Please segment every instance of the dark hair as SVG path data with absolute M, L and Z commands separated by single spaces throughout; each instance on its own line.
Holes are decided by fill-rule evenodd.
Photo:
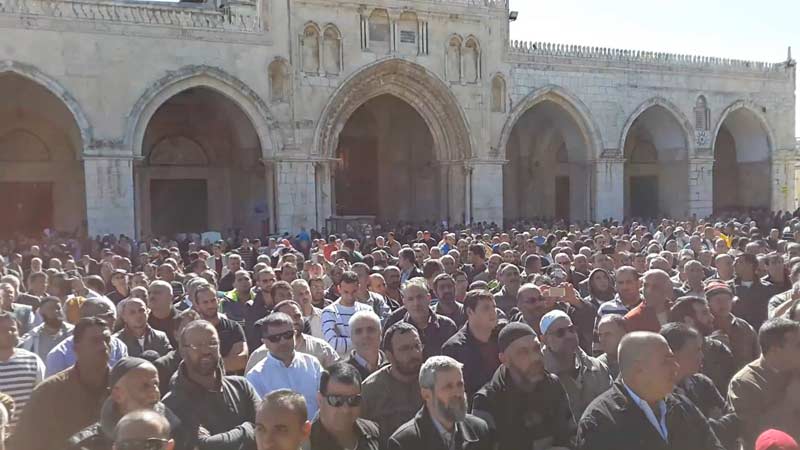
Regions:
M 358 276 L 355 272 L 351 271 L 348 270 L 343 273 L 340 284 L 358 284 L 359 280 Z
M 693 296 L 679 297 L 668 313 L 668 322 L 683 322 L 686 316 L 696 319 L 695 308 L 694 310 L 695 305 L 701 305 L 706 304 L 706 300 L 702 298 Z
M 481 259 L 485 259 L 486 257 L 486 250 L 484 246 L 479 244 L 472 244 L 468 247 L 468 251 L 473 254 L 480 257 Z
M 46 296 L 44 297 L 43 297 L 40 303 L 39 307 L 41 307 L 48 303 L 54 302 L 60 304 L 60 300 L 58 297 L 52 296 Z
M 756 256 L 752 254 L 748 253 L 745 253 L 740 255 L 736 258 L 737 260 L 741 258 L 743 261 L 751 265 L 751 267 L 758 267 L 758 260 Z
M 44 272 L 31 272 L 29 275 L 27 280 L 28 284 L 30 284 L 35 280 L 40 278 L 45 280 L 46 281 L 48 277 L 46 273 Z
M 292 414 L 297 416 L 301 423 L 305 423 L 308 419 L 308 413 L 305 398 L 301 395 L 289 389 L 279 389 L 268 393 L 264 398 L 259 406 L 259 410 L 272 406 L 279 407 L 289 411 Z
M 416 254 L 415 254 L 413 249 L 409 248 L 403 248 L 399 251 L 398 256 L 400 259 L 404 259 L 412 263 L 415 263 L 416 259 Z
M 440 273 L 444 273 L 444 267 L 440 261 L 435 259 L 429 259 L 423 263 L 422 267 L 423 277 L 427 279 L 431 277 L 435 273 L 439 272 Z
M 777 317 L 770 319 L 763 323 L 758 333 L 758 339 L 759 345 L 763 354 L 767 354 L 773 348 L 785 345 L 785 336 L 787 333 L 800 331 L 800 323 L 794 321 L 783 317 Z
M 455 284 L 455 280 L 453 276 L 449 274 L 445 273 L 439 273 L 441 274 L 437 275 L 433 282 L 433 290 L 435 291 L 437 288 L 440 282 L 447 281 L 451 282 L 451 283 Z
M 293 330 L 294 324 L 291 317 L 284 313 L 277 312 L 273 312 L 264 318 L 259 320 L 256 324 L 260 328 L 261 336 L 267 336 L 268 332 L 268 328 L 271 326 L 284 325 L 291 325 Z
M 280 302 L 274 306 L 273 305 L 272 311 L 277 312 L 282 308 L 285 306 L 289 305 L 293 305 L 297 307 L 302 311 L 302 308 L 297 301 L 291 299 L 287 299 Z
M 494 298 L 490 291 L 483 289 L 474 289 L 467 292 L 463 303 L 465 310 L 475 311 L 478 305 L 481 300 L 493 300 Z
M 77 343 L 82 340 L 83 336 L 87 333 L 88 329 L 92 327 L 99 327 L 107 329 L 108 327 L 107 323 L 104 320 L 97 317 L 85 317 L 80 319 L 77 323 L 74 328 L 73 335 L 73 341 Z
M 360 390 L 362 380 L 359 372 L 355 367 L 345 362 L 339 362 L 330 366 L 323 370 L 320 376 L 320 383 L 319 390 L 321 394 L 326 395 L 327 389 L 330 382 L 334 381 L 339 383 L 358 387 Z
M 700 334 L 697 330 L 684 323 L 673 322 L 675 323 L 667 323 L 661 328 L 660 333 L 666 340 L 669 346 L 673 352 L 680 351 L 690 340 L 699 338 Z
M 401 321 L 390 326 L 386 331 L 383 338 L 382 347 L 384 351 L 393 353 L 393 339 L 395 335 L 401 335 L 414 332 L 412 333 L 419 335 L 419 333 L 416 327 L 407 322 Z
M 275 294 L 278 289 L 286 289 L 290 291 L 291 291 L 291 284 L 285 281 L 276 281 L 272 286 L 270 289 L 270 294 L 274 299 L 275 295 Z

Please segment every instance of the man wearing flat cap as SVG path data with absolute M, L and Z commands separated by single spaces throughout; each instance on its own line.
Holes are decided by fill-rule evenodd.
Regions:
M 750 324 L 732 313 L 734 299 L 731 287 L 726 283 L 719 281 L 710 281 L 705 288 L 705 297 L 714 319 L 714 330 L 710 337 L 719 340 L 728 346 L 732 352 L 737 370 L 757 359 L 761 354 L 756 332 Z
M 171 434 L 176 443 L 176 449 L 180 450 L 184 448 L 187 440 L 185 436 L 180 436 L 184 429 L 180 425 L 180 420 L 160 402 L 159 380 L 156 368 L 147 360 L 135 357 L 124 357 L 117 362 L 109 373 L 109 383 L 110 395 L 104 402 L 101 409 L 99 421 L 72 436 L 69 440 L 68 450 L 111 450 L 114 440 L 114 430 L 121 418 L 131 412 L 139 410 L 151 410 L 164 416 L 170 424 Z
M 557 377 L 545 370 L 541 345 L 533 329 L 525 323 L 515 322 L 507 325 L 500 331 L 498 339 L 499 356 L 502 364 L 488 383 L 473 398 L 472 414 L 484 419 L 494 431 L 499 450 L 531 449 L 538 450 L 550 450 L 560 448 L 573 448 L 576 426 L 566 394 Z

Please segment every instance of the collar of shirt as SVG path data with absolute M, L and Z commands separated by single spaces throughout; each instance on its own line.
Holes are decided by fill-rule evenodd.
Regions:
M 287 366 L 284 362 L 273 356 L 272 353 L 268 353 L 267 358 L 265 362 L 265 366 L 279 367 L 286 369 L 295 367 L 297 365 L 299 352 L 295 350 L 291 363 Z
M 452 448 L 453 440 L 454 436 L 458 431 L 458 422 L 455 423 L 453 432 L 449 432 L 431 415 L 431 419 L 436 429 L 439 433 L 444 443 L 446 448 Z
M 666 443 L 668 440 L 668 431 L 666 423 L 666 404 L 663 399 L 658 401 L 659 414 L 659 418 L 656 417 L 652 409 L 648 403 L 639 397 L 636 393 L 623 383 L 626 390 L 634 402 L 643 412 L 650 423 L 651 423 L 662 438 Z
M 429 316 L 427 322 L 427 326 L 431 326 L 438 329 L 439 324 L 437 315 L 432 308 L 429 308 Z M 408 323 L 413 324 L 416 328 L 420 329 L 420 327 L 412 321 L 411 317 L 409 312 L 406 312 L 403 320 Z
M 379 351 L 378 356 L 378 361 L 376 367 L 370 367 L 366 359 L 364 358 L 354 350 L 353 352 L 353 356 L 356 362 L 360 365 L 366 368 L 373 370 L 373 371 L 382 366 L 384 361 L 383 353 Z

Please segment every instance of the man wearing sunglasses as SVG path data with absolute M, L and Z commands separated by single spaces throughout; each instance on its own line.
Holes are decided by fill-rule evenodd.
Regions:
M 112 450 L 173 450 L 176 446 L 170 438 L 170 424 L 162 415 L 150 410 L 139 410 L 128 414 L 121 419 L 114 430 L 116 438 Z
M 326 369 L 322 374 L 316 399 L 320 405 L 319 414 L 314 420 L 311 429 L 310 442 L 312 450 L 380 450 L 380 433 L 378 425 L 368 420 L 360 418 L 362 401 L 361 392 L 361 377 L 357 370 L 347 362 L 339 362 Z
M 306 400 L 308 412 L 308 417 L 313 417 L 317 414 L 318 406 L 316 393 L 319 385 L 322 367 L 317 358 L 309 354 L 297 352 L 295 348 L 297 331 L 291 317 L 284 313 L 276 312 L 266 317 L 261 323 L 262 341 L 269 353 L 265 359 L 257 363 L 246 375 L 247 380 L 251 383 L 260 398 L 277 389 L 289 389 L 302 395 Z
M 541 341 L 545 345 L 543 353 L 544 357 L 545 369 L 549 372 L 557 375 L 568 396 L 572 412 L 574 417 L 580 417 L 591 401 L 610 387 L 612 380 L 607 366 L 595 358 L 589 356 L 579 347 L 577 330 L 568 314 L 560 310 L 553 310 L 544 315 L 540 321 Z

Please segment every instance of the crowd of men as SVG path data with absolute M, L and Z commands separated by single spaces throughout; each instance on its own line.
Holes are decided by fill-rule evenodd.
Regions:
M 109 238 L 98 249 L 78 255 L 65 245 L 41 246 L 26 242 L 6 247 L 0 266 L 0 449 L 25 450 L 194 450 L 262 450 L 575 449 L 774 450 L 799 448 L 800 420 L 800 219 L 776 216 L 763 228 L 755 221 L 663 221 L 653 224 L 558 225 L 501 231 L 420 232 L 401 241 L 391 232 L 361 241 L 344 235 L 315 238 L 304 231 L 295 238 L 212 243 L 153 241 L 138 243 Z

